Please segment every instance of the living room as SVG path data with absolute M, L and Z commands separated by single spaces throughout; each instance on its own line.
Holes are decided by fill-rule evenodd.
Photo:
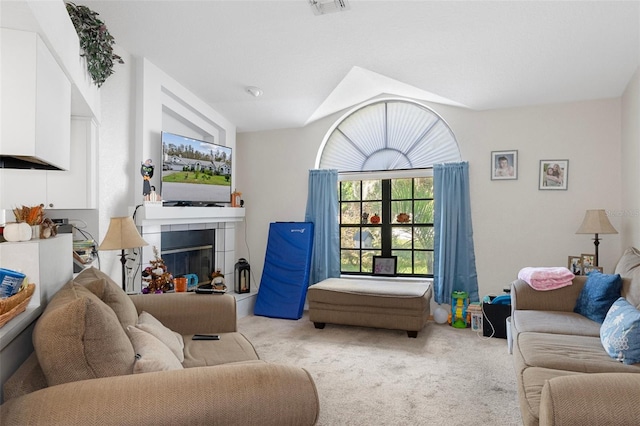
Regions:
M 540 87 L 529 87 L 529 81 L 494 71 L 512 85 L 519 85 L 523 97 L 530 101 L 507 107 L 469 108 L 389 91 L 376 92 L 307 123 L 309 115 L 286 126 L 254 128 L 233 120 L 191 89 L 190 83 L 170 76 L 158 63 L 128 51 L 119 41 L 117 9 L 110 10 L 107 2 L 87 1 L 87 5 L 98 10 L 116 39 L 115 50 L 124 60 L 99 90 L 100 106 L 96 209 L 72 212 L 78 216 L 89 215 L 89 225 L 98 241 L 104 240 L 111 217 L 130 215 L 131 209 L 142 202 L 142 179 L 139 166 L 152 152 L 162 126 L 161 103 L 146 91 L 151 84 L 176 89 L 174 94 L 210 120 L 221 122 L 234 153 L 235 168 L 232 187 L 242 192 L 246 212 L 243 223 L 235 226 L 234 255 L 226 260 L 231 265 L 242 256 L 250 261 L 256 291 L 263 268 L 269 224 L 278 221 L 304 221 L 308 174 L 314 165 L 324 139 L 338 120 L 353 107 L 372 98 L 407 97 L 433 109 L 448 123 L 456 138 L 463 161 L 468 161 L 476 262 L 480 295 L 499 294 L 517 277 L 519 269 L 529 266 L 567 266 L 567 256 L 593 252 L 592 236 L 575 234 L 587 209 L 605 209 L 618 234 L 602 236 L 599 265 L 610 274 L 626 247 L 640 246 L 640 191 L 635 184 L 640 178 L 636 163 L 640 150 L 640 72 L 638 68 L 638 4 L 609 6 L 633 9 L 635 15 L 626 9 L 605 16 L 595 33 L 601 40 L 611 31 L 620 42 L 616 27 L 635 30 L 636 38 L 627 39 L 625 46 L 605 46 L 589 60 L 582 63 L 594 86 L 609 68 L 625 69 L 625 77 L 610 84 L 618 90 L 600 91 L 601 95 L 583 95 L 580 90 L 582 79 L 570 98 L 534 97 Z M 565 191 L 539 190 L 540 160 L 568 160 L 568 183 Z M 333 85 L 322 87 L 324 100 L 355 67 L 365 67 L 367 72 L 409 85 L 403 74 L 394 74 L 391 68 L 371 66 L 359 55 L 356 62 L 341 65 L 338 71 L 332 71 Z M 506 150 L 518 152 L 518 177 L 513 180 L 491 180 L 492 152 Z M 268 88 L 248 74 L 237 77 L 236 88 L 244 92 L 244 85 L 260 85 L 265 91 L 264 97 L 237 100 L 229 111 L 245 108 L 248 121 L 257 103 L 270 103 Z M 117 251 L 100 252 L 102 270 L 119 283 L 122 269 Z M 343 15 L 356 12 L 371 2 L 353 2 L 350 11 L 310 18 L 325 19 L 331 29 Z M 553 82 L 545 91 L 552 92 L 574 84 L 573 80 L 553 81 L 554 68 L 541 69 Z M 607 49 L 635 53 L 619 64 L 600 54 Z M 532 48 L 531 56 L 553 57 L 559 68 L 568 67 L 561 59 L 567 52 L 539 52 Z M 589 16 L 584 21 L 593 24 L 594 12 L 571 3 L 562 12 L 576 8 L 574 16 Z M 576 51 L 589 50 L 591 44 L 576 36 L 572 45 Z M 616 16 L 634 16 L 635 25 L 617 25 Z M 419 88 L 442 95 L 435 84 Z M 516 55 L 525 61 L 519 64 L 521 70 L 532 66 L 523 55 Z M 569 34 L 559 33 L 556 41 L 571 38 Z M 304 1 L 300 2 L 305 13 L 312 15 Z M 476 46 L 479 57 L 487 46 Z M 509 38 L 509 33 L 498 33 L 496 37 Z M 468 81 L 457 81 L 459 86 L 468 87 Z M 313 112 L 319 104 L 303 110 Z

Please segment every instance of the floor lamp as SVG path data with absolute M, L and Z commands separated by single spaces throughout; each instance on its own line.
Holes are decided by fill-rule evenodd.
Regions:
M 598 248 L 600 241 L 598 235 L 601 234 L 618 234 L 617 230 L 611 224 L 606 214 L 605 210 L 587 210 L 583 222 L 575 234 L 595 234 L 594 242 L 595 248 L 594 266 L 598 266 Z
M 99 247 L 99 250 L 121 250 L 121 256 L 120 261 L 122 265 L 122 289 L 126 292 L 125 266 L 126 262 L 125 251 L 127 249 L 137 248 L 149 245 L 141 237 L 132 218 L 128 217 L 117 217 L 111 218 L 108 230 L 102 243 Z

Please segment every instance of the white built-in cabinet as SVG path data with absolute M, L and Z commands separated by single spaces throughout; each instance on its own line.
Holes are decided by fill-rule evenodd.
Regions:
M 71 116 L 71 91 L 70 82 L 37 33 L 12 30 L 2 28 L 2 98 L 0 154 L 34 157 L 56 166 L 63 170 L 0 169 L 0 209 L 9 209 L 23 205 L 30 206 L 44 204 L 47 209 L 88 209 L 97 208 L 97 149 L 98 130 L 95 121 L 89 118 Z
M 91 118 L 73 117 L 69 120 L 71 124 L 71 163 L 68 171 L 57 170 L 53 171 L 38 170 L 6 169 L 0 171 L 3 175 L 1 192 L 2 208 L 7 209 L 23 205 L 30 206 L 44 204 L 47 209 L 90 209 L 97 208 L 97 147 L 98 131 L 96 123 Z
M 37 33 L 1 28 L 2 68 L 1 78 L 2 88 L 2 126 L 0 132 L 0 151 L 2 155 L 31 157 L 65 170 L 70 167 L 69 149 L 70 145 L 71 83 L 51 53 Z

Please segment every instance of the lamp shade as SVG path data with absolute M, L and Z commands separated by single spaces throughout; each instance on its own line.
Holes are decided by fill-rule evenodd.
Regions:
M 102 243 L 99 247 L 99 250 L 121 250 L 147 246 L 148 242 L 144 241 L 138 231 L 132 218 L 127 216 L 128 217 L 119 217 L 111 218 L 108 230 Z
M 617 230 L 611 224 L 606 214 L 605 210 L 587 210 L 582 223 L 576 233 L 577 234 L 618 234 Z

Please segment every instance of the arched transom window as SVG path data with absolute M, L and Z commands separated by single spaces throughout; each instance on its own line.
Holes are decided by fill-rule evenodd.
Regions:
M 413 101 L 402 99 L 379 99 L 358 107 L 341 118 L 328 133 L 319 151 L 315 167 L 323 169 L 336 169 L 341 172 L 380 171 L 431 168 L 433 164 L 456 161 L 460 161 L 460 154 L 457 142 L 453 133 L 448 125 L 438 114 L 428 107 Z

